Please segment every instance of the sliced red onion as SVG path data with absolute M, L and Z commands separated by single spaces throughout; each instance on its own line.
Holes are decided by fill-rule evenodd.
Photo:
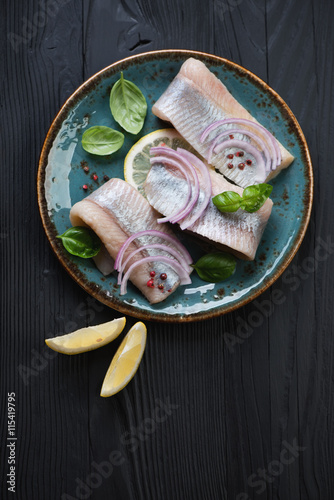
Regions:
M 188 265 L 192 263 L 192 259 L 189 253 L 183 245 L 174 237 L 164 232 L 156 230 L 145 230 L 136 233 L 131 236 L 124 242 L 119 251 L 116 258 L 114 268 L 119 271 L 124 254 L 125 250 L 129 246 L 131 242 L 140 237 L 147 236 L 152 236 L 159 237 L 173 244 L 180 252 L 184 258 Z
M 177 222 L 183 218 L 187 214 L 191 211 L 197 200 L 199 195 L 199 184 L 197 175 L 192 168 L 191 174 L 195 182 L 195 193 L 194 198 L 191 202 L 190 200 L 192 193 L 192 187 L 190 179 L 187 170 L 188 167 L 184 168 L 180 163 L 180 162 L 166 156 L 156 156 L 150 159 L 151 164 L 159 162 L 168 164 L 178 169 L 183 173 L 186 178 L 187 183 L 188 187 L 188 193 L 187 198 L 185 203 L 176 213 L 169 216 L 157 219 L 157 223 L 170 222 Z
M 244 150 L 255 158 L 257 165 L 256 176 L 255 180 L 258 182 L 262 182 L 266 179 L 267 175 L 263 158 L 257 148 L 248 143 L 244 141 L 238 140 L 233 139 L 233 140 L 224 141 L 216 146 L 214 150 L 216 154 L 220 153 L 222 150 L 233 147 Z
M 220 134 L 213 140 L 208 152 L 208 161 L 210 164 L 212 154 L 217 144 L 226 136 L 239 133 L 245 135 L 249 137 L 258 143 L 264 154 L 266 159 L 266 163 L 269 167 L 265 169 L 269 171 L 272 169 L 273 161 L 270 155 L 270 153 L 265 143 L 261 138 L 261 137 L 249 131 L 242 129 L 230 129 Z
M 231 118 L 229 119 L 219 120 L 210 125 L 205 129 L 201 135 L 200 140 L 203 143 L 211 131 L 222 125 L 233 124 L 233 123 L 248 126 L 261 131 L 263 135 L 267 140 L 269 148 L 271 155 L 274 160 L 272 167 L 272 170 L 275 170 L 277 166 L 281 163 L 281 154 L 279 146 L 277 141 L 275 137 L 265 128 L 261 125 L 256 122 L 250 120 L 238 118 Z
M 170 266 L 176 271 L 179 276 L 181 285 L 191 284 L 191 280 L 189 275 L 181 265 L 176 261 L 170 258 L 163 256 L 152 256 L 150 257 L 146 257 L 139 260 L 135 262 L 131 265 L 127 271 L 124 276 L 121 284 L 120 295 L 126 294 L 127 290 L 126 285 L 132 271 L 137 267 L 147 262 L 153 262 L 157 261 L 162 262 Z
M 192 269 L 184 258 L 180 252 L 169 246 L 161 244 L 148 244 L 135 250 L 129 254 L 127 258 L 124 263 L 121 263 L 119 272 L 118 277 L 118 284 L 121 284 L 122 278 L 122 274 L 128 263 L 134 255 L 146 249 L 159 249 L 169 253 L 175 257 L 180 264 L 185 270 L 186 272 L 191 273 Z
M 211 179 L 209 171 L 207 167 L 197 156 L 190 152 L 182 148 L 177 148 L 177 152 L 178 152 L 191 163 L 199 170 L 202 176 L 204 183 L 204 199 L 201 208 L 191 217 L 189 221 L 180 225 L 180 229 L 186 229 L 195 223 L 201 216 L 205 210 L 211 198 L 212 190 Z
M 162 154 L 183 163 L 183 164 L 191 173 L 193 177 L 194 181 L 194 190 L 195 190 L 193 199 L 190 203 L 183 207 L 175 214 L 167 218 L 159 219 L 158 218 L 158 222 L 165 222 L 169 221 L 173 223 L 177 222 L 186 217 L 191 211 L 195 205 L 198 199 L 200 190 L 199 185 L 198 177 L 196 171 L 190 162 L 176 151 L 171 148 L 167 147 L 152 147 L 150 150 L 151 153 L 155 154 Z

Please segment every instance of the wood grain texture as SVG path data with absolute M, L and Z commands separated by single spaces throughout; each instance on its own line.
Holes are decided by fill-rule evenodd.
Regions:
M 333 238 L 333 89 L 334 4 L 329 0 L 265 0 L 217 0 L 208 2 L 179 0 L 81 0 L 5 1 L 0 19 L 0 143 L 2 174 L 0 207 L 1 293 L 0 468 L 2 472 L 1 499 L 35 500 L 75 498 L 131 500 L 236 500 L 255 499 L 282 500 L 331 500 L 334 496 L 334 418 L 333 251 L 319 250 L 319 238 L 329 245 Z M 98 396 L 103 377 L 121 339 L 100 350 L 76 357 L 54 356 L 44 347 L 44 338 L 83 326 L 112 319 L 119 314 L 90 299 L 65 273 L 51 251 L 42 228 L 36 200 L 36 176 L 39 153 L 51 121 L 64 101 L 83 81 L 97 71 L 123 57 L 158 48 L 186 48 L 215 53 L 245 66 L 269 83 L 284 98 L 299 120 L 308 142 L 314 166 L 315 198 L 311 222 L 306 236 L 290 268 L 256 301 L 229 315 L 203 323 L 184 325 L 149 324 L 147 349 L 137 375 L 122 392 L 106 401 Z M 17 492 L 11 497 L 6 488 L 7 460 L 7 392 L 16 392 Z M 256 327 L 256 311 L 272 302 L 277 291 L 281 291 L 285 302 L 275 307 Z M 226 340 L 226 334 L 240 331 L 246 338 L 232 346 Z

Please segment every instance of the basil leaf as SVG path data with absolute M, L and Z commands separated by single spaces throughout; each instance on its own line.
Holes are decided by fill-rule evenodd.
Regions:
M 95 126 L 90 128 L 85 131 L 82 137 L 82 147 L 88 152 L 93 154 L 102 156 L 104 155 L 108 155 L 115 152 L 121 148 L 124 142 L 124 136 L 121 132 L 114 130 L 109 127 L 105 126 Z
M 252 185 L 244 189 L 242 197 L 237 193 L 232 191 L 226 191 L 212 198 L 214 205 L 222 212 L 235 212 L 240 208 L 250 213 L 253 213 L 259 210 L 263 205 L 271 193 L 273 188 L 271 185 L 263 183 L 263 184 Z
M 212 282 L 216 283 L 224 280 L 231 276 L 235 272 L 236 262 L 234 256 L 223 252 L 212 252 L 214 253 L 207 254 L 202 257 L 192 266 L 197 272 L 200 278 L 205 281 Z
M 244 210 L 251 213 L 258 211 L 263 205 L 271 193 L 273 188 L 271 185 L 263 183 L 264 184 L 259 184 L 250 186 L 244 189 L 242 198 L 241 207 Z
M 233 191 L 226 191 L 212 198 L 214 205 L 222 212 L 235 212 L 240 208 L 242 199 L 240 195 Z
M 73 227 L 64 232 L 62 235 L 58 235 L 57 238 L 61 239 L 64 247 L 70 254 L 84 258 L 88 258 L 96 256 L 100 250 L 101 246 L 101 242 L 97 235 L 90 229 L 85 227 L 77 226 L 78 227 Z
M 110 94 L 110 106 L 111 112 L 115 120 L 129 133 L 136 134 L 142 129 L 147 111 L 147 105 L 145 97 L 137 86 L 133 83 L 123 78 L 123 74 L 121 71 L 121 78 L 114 85 Z

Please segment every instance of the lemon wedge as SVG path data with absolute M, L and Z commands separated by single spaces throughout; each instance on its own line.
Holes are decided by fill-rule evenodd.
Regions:
M 146 326 L 141 322 L 137 322 L 129 331 L 123 340 L 111 362 L 103 382 L 100 395 L 103 397 L 108 397 L 114 395 L 126 386 L 131 379 L 132 379 L 138 368 L 143 355 L 146 343 L 147 331 Z
M 122 317 L 109 322 L 94 326 L 86 327 L 65 335 L 47 339 L 45 341 L 50 348 L 58 352 L 71 355 L 74 354 L 81 353 L 96 349 L 107 344 L 116 338 L 123 330 L 126 322 L 126 318 Z
M 165 145 L 170 147 L 176 150 L 179 147 L 186 149 L 195 154 L 197 154 L 185 139 L 174 129 L 160 129 L 146 135 L 134 144 L 126 156 L 124 163 L 124 179 L 144 195 L 143 187 L 147 174 L 150 168 L 150 148 L 154 146 Z

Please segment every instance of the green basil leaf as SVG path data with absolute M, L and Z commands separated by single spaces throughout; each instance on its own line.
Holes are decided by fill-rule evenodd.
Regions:
M 109 127 L 105 126 L 95 126 L 90 128 L 85 131 L 82 137 L 82 147 L 88 152 L 93 154 L 102 156 L 104 155 L 108 155 L 115 152 L 121 148 L 124 142 L 124 136 L 121 132 L 114 130 Z
M 212 252 L 214 253 L 207 254 L 202 257 L 192 266 L 197 272 L 200 278 L 205 281 L 212 282 L 216 283 L 224 280 L 231 276 L 235 272 L 236 262 L 235 257 L 230 254 L 222 252 Z
M 123 78 L 123 74 L 121 71 L 121 78 L 114 85 L 110 94 L 110 106 L 111 112 L 115 120 L 129 133 L 136 134 L 142 129 L 147 111 L 147 105 L 145 97 L 137 86 L 133 83 Z
M 235 212 L 240 208 L 242 199 L 240 195 L 233 191 L 226 191 L 212 198 L 214 205 L 222 212 Z
M 70 254 L 84 258 L 88 258 L 96 256 L 100 250 L 101 246 L 101 242 L 97 235 L 93 231 L 85 227 L 77 226 L 69 229 L 62 234 L 56 237 L 61 239 L 64 247 Z
M 250 186 L 244 189 L 242 198 L 241 207 L 244 210 L 251 213 L 258 211 L 263 205 L 271 193 L 273 188 L 271 185 L 263 183 L 264 184 L 259 184 Z

